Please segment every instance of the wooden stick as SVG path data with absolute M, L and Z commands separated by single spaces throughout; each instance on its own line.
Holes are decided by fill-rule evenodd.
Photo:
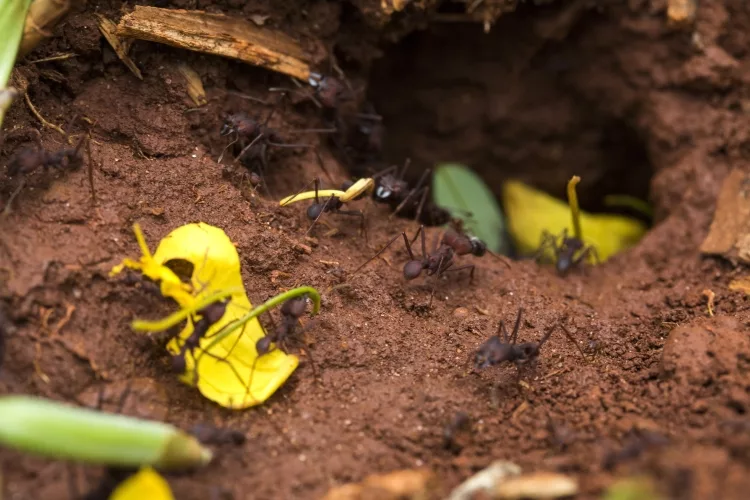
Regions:
M 236 59 L 292 76 L 304 81 L 308 80 L 310 74 L 309 57 L 303 50 L 297 41 L 280 32 L 260 27 L 242 19 L 200 11 L 165 9 L 146 6 L 135 6 L 134 11 L 122 17 L 117 28 L 117 35 L 162 43 L 180 48 Z

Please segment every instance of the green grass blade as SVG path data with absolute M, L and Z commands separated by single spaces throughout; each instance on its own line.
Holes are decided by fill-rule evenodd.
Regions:
M 210 451 L 202 447 L 197 440 L 169 424 L 81 408 L 58 402 L 29 396 L 1 396 L 0 401 L 0 445 L 47 457 L 116 466 L 133 467 L 148 465 L 160 468 L 184 468 L 207 464 L 211 457 Z
M 5 90 L 15 61 L 22 36 L 27 13 L 31 0 L 0 0 L 0 94 L 0 125 L 2 125 L 5 111 L 10 104 L 10 100 Z

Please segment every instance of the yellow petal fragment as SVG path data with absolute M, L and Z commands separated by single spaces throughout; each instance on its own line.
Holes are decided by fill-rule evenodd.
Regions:
M 507 218 L 509 231 L 520 253 L 529 255 L 538 249 L 544 230 L 558 236 L 565 228 L 571 236 L 573 231 L 569 206 L 565 202 L 517 181 L 508 181 L 503 186 L 503 206 Z M 585 243 L 596 248 L 599 258 L 603 262 L 615 254 L 635 245 L 646 234 L 647 225 L 638 220 L 620 215 L 600 214 L 591 214 L 581 211 L 580 215 L 581 229 Z
M 161 280 L 161 293 L 172 298 L 180 305 L 181 310 L 166 318 L 155 322 L 135 322 L 138 329 L 151 330 L 156 326 L 175 325 L 206 304 L 221 297 L 231 297 L 225 314 L 217 323 L 213 324 L 201 341 L 195 357 L 186 355 L 186 372 L 179 378 L 190 385 L 196 385 L 203 396 L 227 408 L 240 409 L 263 403 L 284 383 L 297 367 L 299 361 L 297 357 L 276 349 L 259 358 L 254 344 L 266 334 L 257 318 L 251 320 L 205 352 L 213 337 L 224 327 L 253 309 L 245 290 L 240 271 L 240 260 L 236 249 L 224 231 L 202 222 L 179 227 L 162 239 L 155 253 L 151 256 L 140 229 L 135 225 L 136 235 L 143 255 L 138 262 L 128 259 L 114 269 L 113 273 L 127 267 L 140 270 L 143 274 L 155 280 Z M 191 284 L 182 283 L 174 272 L 165 265 L 171 261 L 188 261 L 192 266 Z M 169 353 L 178 354 L 183 343 L 193 332 L 192 320 L 188 320 L 184 329 L 167 344 Z
M 363 194 L 371 192 L 375 186 L 375 181 L 371 178 L 362 178 L 357 181 L 351 186 L 349 187 L 343 195 L 339 197 L 342 202 L 347 202 L 354 199 Z
M 167 481 L 150 467 L 144 467 L 139 472 L 125 480 L 117 487 L 109 498 L 109 500 L 174 500 L 174 497 Z
M 283 199 L 279 202 L 279 206 L 285 206 L 289 204 L 310 199 L 314 199 L 316 195 L 316 191 L 309 191 L 289 196 Z M 346 192 L 340 190 L 329 189 L 325 190 L 318 190 L 317 194 L 319 198 L 325 198 L 335 196 L 341 198 L 346 196 Z

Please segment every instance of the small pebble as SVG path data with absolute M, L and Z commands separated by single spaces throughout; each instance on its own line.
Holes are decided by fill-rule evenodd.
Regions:
M 453 315 L 456 317 L 465 317 L 467 316 L 469 312 L 467 308 L 463 307 L 458 307 L 453 311 Z

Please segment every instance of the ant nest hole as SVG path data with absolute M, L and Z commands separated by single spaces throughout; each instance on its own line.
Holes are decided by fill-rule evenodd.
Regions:
M 615 56 L 628 36 L 610 11 L 587 8 L 567 9 L 564 1 L 544 5 L 520 4 L 514 12 L 502 15 L 485 34 L 480 23 L 439 21 L 465 10 L 466 3 L 445 3 L 427 28 L 413 31 L 383 49 L 383 54 L 370 68 L 367 98 L 384 120 L 383 155 L 388 164 L 401 164 L 406 157 L 412 160 L 409 176 L 413 182 L 423 170 L 447 162 L 460 162 L 477 171 L 500 199 L 503 181 L 513 178 L 566 200 L 566 184 L 573 174 L 582 177 L 577 189 L 582 210 L 593 212 L 620 212 L 639 217 L 635 211 L 604 206 L 605 195 L 626 195 L 655 204 L 656 221 L 662 219 L 674 208 L 650 196 L 650 185 L 656 170 L 645 138 L 654 133 L 643 116 L 638 98 L 624 78 Z

